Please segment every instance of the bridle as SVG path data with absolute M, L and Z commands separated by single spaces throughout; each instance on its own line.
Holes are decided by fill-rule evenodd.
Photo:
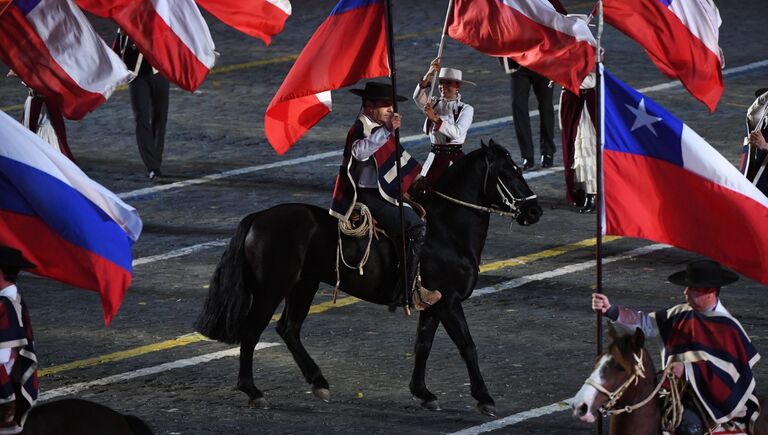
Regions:
M 510 211 L 501 210 L 493 207 L 487 207 L 474 204 L 454 198 L 435 190 L 434 193 L 440 197 L 447 200 L 466 207 L 492 214 L 497 214 L 501 216 L 510 216 L 516 219 L 521 213 L 521 205 L 526 202 L 538 198 L 535 194 L 522 198 L 517 198 L 503 182 L 496 176 L 496 188 L 501 198 L 503 204 L 508 207 Z M 486 154 L 485 158 L 486 168 L 483 185 L 483 191 L 486 196 L 487 192 L 488 181 L 492 165 L 491 165 Z
M 664 382 L 668 377 L 674 386 L 674 373 L 672 375 L 671 364 L 667 365 L 658 383 L 652 392 L 643 400 L 635 404 L 616 409 L 615 408 L 617 402 L 632 384 L 637 385 L 640 379 L 645 377 L 645 371 L 643 363 L 644 350 L 642 348 L 638 354 L 632 353 L 635 361 L 634 372 L 625 382 L 612 392 L 608 390 L 603 386 L 589 378 L 585 379 L 585 385 L 589 385 L 598 391 L 608 396 L 608 401 L 600 407 L 599 411 L 603 417 L 606 417 L 623 413 L 630 413 L 644 406 L 656 397 Z M 674 397 L 677 390 L 673 388 L 670 392 Z

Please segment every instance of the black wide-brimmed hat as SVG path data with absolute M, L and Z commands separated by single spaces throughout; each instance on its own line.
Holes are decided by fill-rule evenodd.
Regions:
M 364 89 L 350 89 L 351 92 L 365 99 L 375 101 L 392 101 L 393 91 L 392 85 L 387 83 L 367 82 Z M 409 99 L 403 96 L 397 95 L 397 101 L 405 101 Z
M 756 98 L 759 97 L 767 92 L 768 92 L 768 88 L 761 88 L 756 91 L 755 92 L 755 96 Z
M 13 267 L 17 267 L 21 269 L 34 268 L 35 266 L 34 264 L 25 259 L 20 251 L 16 249 L 1 245 L 0 246 L 0 266 Z
M 685 270 L 674 273 L 667 279 L 672 283 L 677 285 L 693 287 L 718 287 L 732 283 L 738 280 L 739 276 L 735 273 L 722 267 L 718 262 L 710 260 L 699 260 L 688 263 Z

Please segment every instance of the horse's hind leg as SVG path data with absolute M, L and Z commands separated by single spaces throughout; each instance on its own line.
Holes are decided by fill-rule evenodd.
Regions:
M 277 300 L 263 301 L 258 304 L 254 303 L 249 312 L 245 323 L 249 327 L 241 333 L 241 340 L 239 362 L 239 370 L 237 388 L 247 394 L 249 398 L 249 404 L 254 407 L 264 409 L 268 407 L 268 403 L 264 397 L 264 393 L 256 387 L 253 380 L 253 359 L 254 351 L 262 333 L 268 325 L 274 312 L 282 299 L 277 297 Z
M 295 286 L 286 298 L 284 310 L 278 323 L 276 329 L 286 344 L 307 382 L 311 384 L 315 395 L 327 403 L 330 399 L 329 385 L 320 369 L 305 349 L 300 339 L 300 333 L 302 325 L 308 313 L 319 284 L 317 281 L 302 281 Z
M 427 389 L 425 381 L 425 376 L 426 364 L 432 347 L 434 336 L 439 325 L 439 321 L 433 309 L 428 309 L 420 313 L 415 346 L 415 359 L 410 386 L 411 394 L 422 401 L 421 405 L 425 408 L 431 410 L 440 410 L 440 406 L 436 396 Z
M 467 367 L 471 385 L 471 394 L 478 402 L 478 409 L 483 413 L 491 416 L 495 416 L 495 403 L 488 391 L 479 368 L 477 353 L 476 347 L 471 336 L 462 307 L 460 303 L 456 303 L 445 310 L 441 315 L 441 321 L 446 331 L 458 349 Z

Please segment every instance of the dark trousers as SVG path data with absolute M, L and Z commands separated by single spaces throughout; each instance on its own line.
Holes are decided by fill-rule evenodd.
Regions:
M 158 171 L 161 167 L 168 110 L 169 94 L 169 81 L 160 74 L 154 74 L 150 71 L 146 72 L 141 72 L 130 84 L 131 103 L 135 119 L 137 144 L 142 159 L 148 171 Z
M 532 71 L 522 67 L 512 74 L 512 90 L 513 120 L 518 143 L 520 147 L 522 157 L 533 162 L 534 151 L 528 103 L 531 87 L 537 99 L 540 116 L 540 150 L 542 155 L 554 156 L 556 150 L 554 142 L 554 122 L 553 89 L 548 86 L 549 80 Z
M 358 196 L 358 201 L 366 205 L 374 218 L 378 223 L 396 243 L 400 243 L 401 228 L 399 207 L 392 204 L 383 199 L 377 189 L 358 188 L 357 192 Z M 410 238 L 414 231 L 425 227 L 425 224 L 418 215 L 412 208 L 406 206 L 403 208 L 406 237 Z

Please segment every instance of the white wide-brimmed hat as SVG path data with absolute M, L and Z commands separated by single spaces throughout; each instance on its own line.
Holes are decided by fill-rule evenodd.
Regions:
M 465 83 L 467 84 L 476 85 L 474 82 L 468 81 L 462 79 L 462 71 L 458 69 L 450 68 L 441 68 L 438 78 L 440 80 L 447 80 L 459 82 L 463 84 Z

